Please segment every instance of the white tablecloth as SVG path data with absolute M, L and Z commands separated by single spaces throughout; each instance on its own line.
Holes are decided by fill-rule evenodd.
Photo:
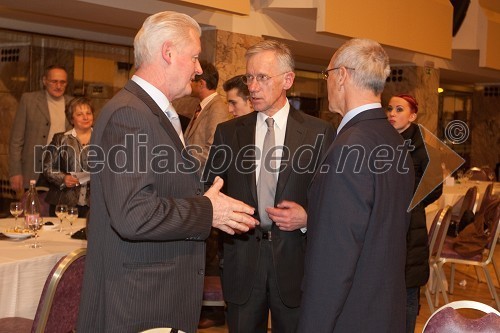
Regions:
M 35 315 L 41 293 L 45 282 L 51 270 L 60 258 L 74 250 L 86 246 L 86 241 L 71 239 L 69 235 L 52 230 L 41 230 L 39 240 L 43 247 L 35 249 L 28 247 L 34 239 L 18 240 L 6 239 L 0 240 L 0 318 L 7 317 L 21 317 L 33 319 Z M 14 218 L 0 219 L 0 232 L 13 225 Z M 77 231 L 85 225 L 85 219 L 78 219 L 73 226 L 73 231 Z M 45 221 L 49 220 L 55 223 L 57 218 L 44 217 Z M 65 221 L 64 228 L 69 229 L 69 223 Z

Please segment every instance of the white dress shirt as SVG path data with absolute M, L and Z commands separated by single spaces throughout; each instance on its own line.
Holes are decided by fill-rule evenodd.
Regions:
M 138 76 L 134 75 L 131 80 L 138 84 L 154 101 L 160 108 L 168 118 L 171 122 L 175 129 L 176 126 L 174 122 L 173 123 L 173 118 L 177 117 L 179 119 L 178 115 L 168 99 L 160 90 L 145 80 Z M 184 146 L 185 144 L 184 138 L 182 132 L 182 131 L 180 131 L 179 136 Z M 173 116 L 168 113 L 167 111 L 171 111 L 173 114 Z
M 275 159 L 277 167 L 281 162 L 281 158 L 283 154 L 283 149 L 290 106 L 287 99 L 286 104 L 277 113 L 272 116 L 275 122 L 274 124 L 275 134 L 275 145 L 280 148 L 276 150 Z M 265 120 L 269 117 L 260 111 L 257 115 L 255 137 L 255 145 L 260 154 L 256 155 L 256 182 L 258 181 L 260 173 L 260 169 L 264 139 L 268 128 Z M 277 181 L 279 172 L 279 166 L 275 175 Z

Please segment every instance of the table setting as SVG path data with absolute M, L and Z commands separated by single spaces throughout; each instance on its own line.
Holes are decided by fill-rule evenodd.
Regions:
M 86 240 L 73 238 L 69 233 L 73 230 L 80 230 L 86 226 L 86 219 L 75 218 L 71 226 L 65 217 L 61 219 L 54 217 L 41 217 L 34 221 L 29 229 L 24 226 L 24 218 L 10 218 L 0 219 L 0 293 L 1 297 L 0 308 L 0 318 L 7 317 L 21 317 L 33 319 L 44 284 L 51 270 L 58 260 L 75 249 L 86 247 Z M 61 232 L 61 220 L 63 220 Z

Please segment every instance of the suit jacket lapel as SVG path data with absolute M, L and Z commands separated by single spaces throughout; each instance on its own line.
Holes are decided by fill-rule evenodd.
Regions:
M 235 128 L 238 141 L 238 148 L 237 152 L 240 152 L 244 147 L 255 146 L 255 129 L 257 116 L 257 112 L 253 112 Z M 253 172 L 247 172 L 243 175 L 245 177 L 251 192 L 253 198 L 255 203 L 257 203 L 256 173 L 254 169 Z M 245 157 L 252 163 L 255 163 L 255 158 L 251 158 L 248 156 Z M 241 161 L 237 161 L 236 163 L 241 163 Z
M 184 147 L 177 133 L 172 124 L 168 118 L 155 102 L 138 84 L 131 80 L 130 80 L 124 88 L 142 100 L 151 111 L 154 114 L 159 117 L 159 124 L 163 127 L 174 143 L 178 150 L 182 153 Z
M 300 113 L 290 105 L 290 110 L 287 122 L 286 134 L 285 135 L 284 146 L 288 148 L 284 150 L 282 158 L 275 197 L 275 203 L 278 202 L 286 185 L 293 168 L 293 161 L 290 159 L 294 157 L 294 154 L 303 142 L 306 131 L 302 124 L 304 120 Z

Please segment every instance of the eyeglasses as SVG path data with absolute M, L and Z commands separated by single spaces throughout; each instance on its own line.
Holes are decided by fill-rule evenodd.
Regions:
M 52 85 L 58 85 L 56 84 L 65 85 L 67 84 L 67 81 L 63 80 L 47 80 L 48 83 Z
M 330 68 L 332 69 L 327 69 L 321 72 L 323 80 L 327 80 L 329 76 L 329 72 L 332 71 L 339 69 L 342 67 L 343 67 L 350 70 L 355 70 L 355 68 L 346 67 L 344 66 L 338 66 L 340 67 Z
M 269 76 L 265 74 L 258 74 L 255 76 L 249 74 L 245 75 L 242 76 L 242 80 L 245 85 L 249 85 L 255 80 L 260 84 L 267 82 L 270 79 L 287 73 L 289 72 L 285 72 L 273 76 Z

